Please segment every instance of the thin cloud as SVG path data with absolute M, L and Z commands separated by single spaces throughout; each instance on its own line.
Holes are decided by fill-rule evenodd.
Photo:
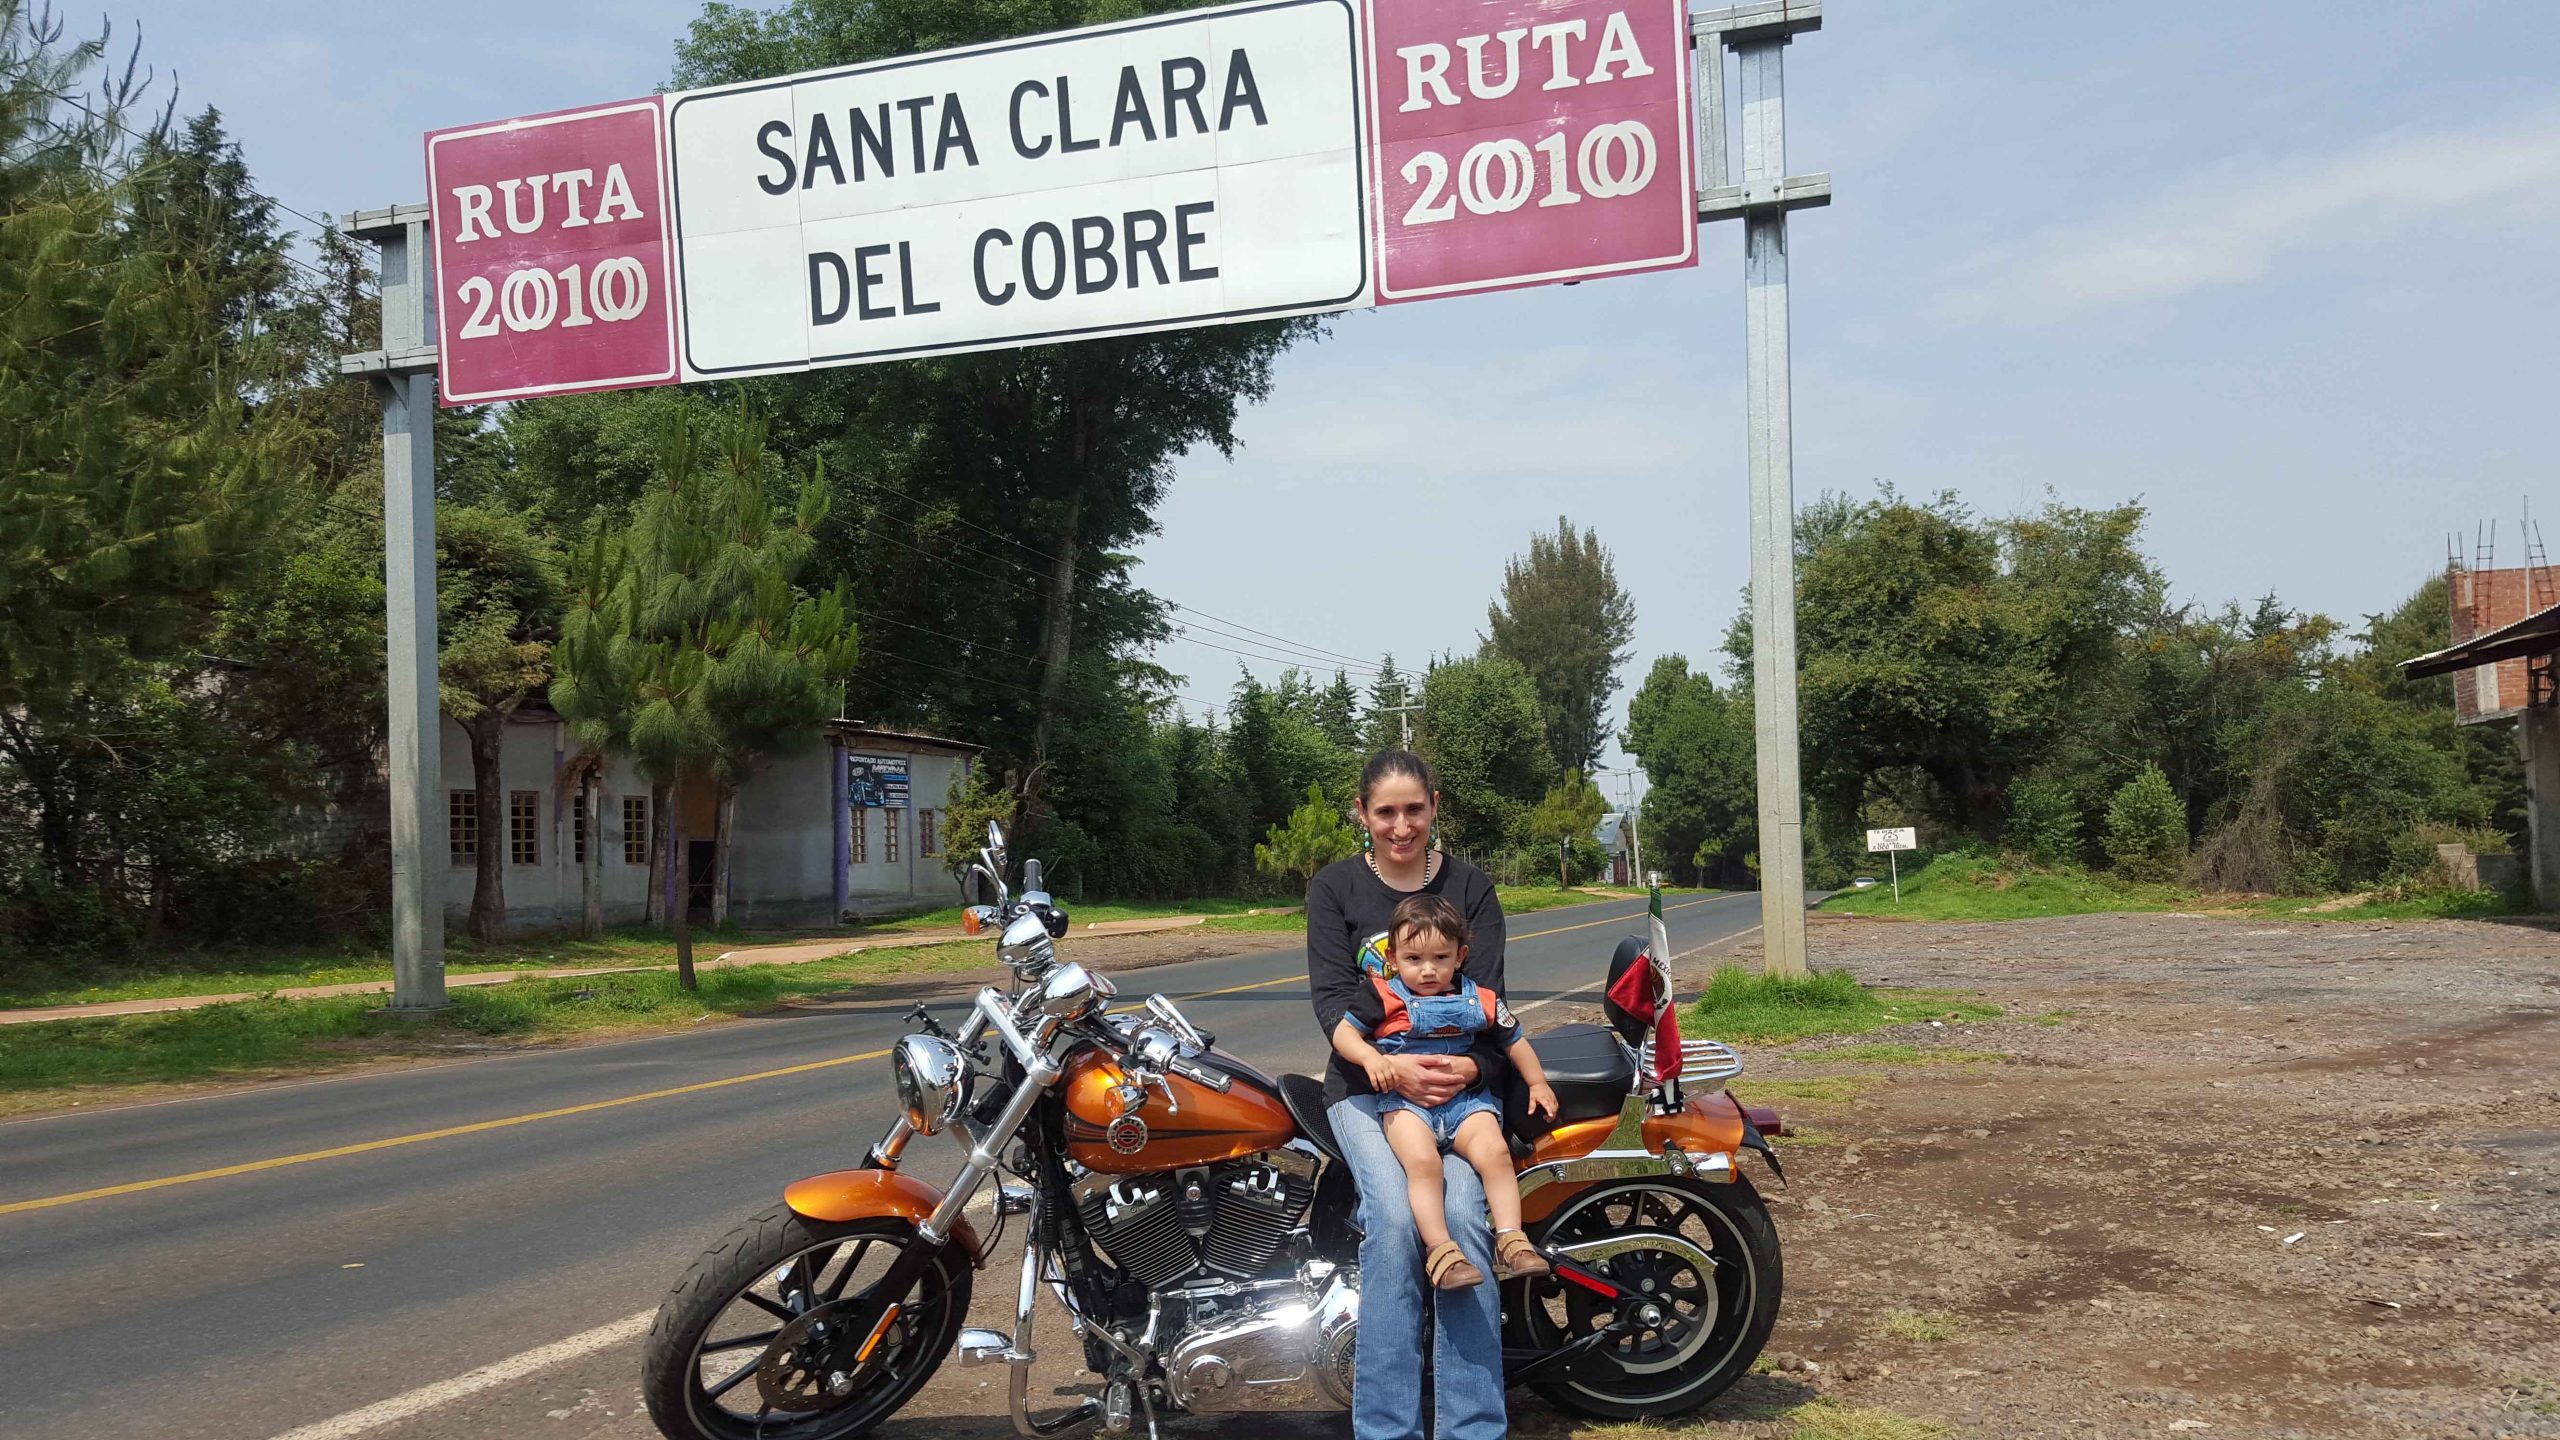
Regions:
M 2099 218 L 2046 229 L 1976 267 L 1940 308 L 1944 318 L 1961 322 L 2037 324 L 2117 307 L 2173 300 L 2209 288 L 2259 280 L 2289 255 L 2351 236 L 2362 236 L 2459 207 L 2517 199 L 2546 203 L 2560 183 L 2560 110 L 2544 110 L 2497 124 L 2464 130 L 2395 130 L 2333 155 L 2292 162 L 2261 159 L 2219 167 L 2210 177 Z

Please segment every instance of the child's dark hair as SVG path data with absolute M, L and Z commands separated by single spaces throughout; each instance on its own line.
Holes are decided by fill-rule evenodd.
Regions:
M 1358 792 L 1361 803 L 1366 806 L 1376 785 L 1381 781 L 1392 776 L 1408 777 L 1418 782 L 1427 794 L 1437 793 L 1436 777 L 1429 763 L 1418 755 L 1406 750 L 1390 748 L 1379 751 L 1369 760 L 1360 778 Z
M 1438 895 L 1419 894 L 1403 899 L 1392 913 L 1389 931 L 1391 945 L 1401 946 L 1408 932 L 1414 931 L 1435 934 L 1463 949 L 1470 943 L 1471 933 L 1464 916 L 1452 902 Z

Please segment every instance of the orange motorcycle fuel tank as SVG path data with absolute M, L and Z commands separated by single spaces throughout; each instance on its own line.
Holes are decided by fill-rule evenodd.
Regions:
M 1143 1103 L 1124 1116 L 1117 1090 L 1128 1079 L 1114 1057 L 1088 1050 L 1069 1062 L 1064 1079 L 1068 1157 L 1094 1173 L 1130 1175 L 1214 1164 L 1284 1146 L 1298 1134 L 1297 1125 L 1273 1083 L 1240 1061 L 1213 1051 L 1203 1061 L 1230 1079 L 1230 1089 L 1223 1094 L 1178 1076 L 1167 1076 L 1176 1106 L 1168 1109 L 1163 1092 L 1150 1084 Z

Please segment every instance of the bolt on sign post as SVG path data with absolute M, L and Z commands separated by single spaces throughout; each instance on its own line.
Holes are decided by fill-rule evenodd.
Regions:
M 1769 969 L 1803 970 L 1802 855 L 1796 755 L 1785 247 L 1786 211 L 1829 202 L 1828 176 L 1784 173 L 1781 48 L 1821 22 L 1817 0 L 1767 0 L 1690 16 L 1682 0 L 1248 0 L 1126 22 L 432 132 L 424 147 L 431 202 L 353 216 L 349 232 L 383 247 L 385 348 L 342 358 L 342 370 L 385 380 L 386 509 L 391 585 L 396 1004 L 441 1004 L 441 858 L 427 840 L 443 815 L 435 757 L 431 386 L 448 406 L 687 382 L 1298 315 L 1695 265 L 1699 220 L 1744 218 L 1763 912 Z M 1743 98 L 1740 183 L 1729 183 L 1723 50 L 1737 53 Z
M 1912 827 L 1891 827 L 1866 830 L 1867 848 L 1870 853 L 1887 853 L 1892 870 L 1894 899 L 1899 902 L 1898 853 L 1916 850 L 1916 830 Z

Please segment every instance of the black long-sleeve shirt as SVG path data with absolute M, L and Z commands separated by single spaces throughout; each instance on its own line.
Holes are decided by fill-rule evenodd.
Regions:
M 1325 1098 L 1328 1106 L 1351 1094 L 1372 1093 L 1365 1071 L 1331 1051 L 1331 1037 L 1355 997 L 1366 984 L 1362 957 L 1369 951 L 1383 964 L 1387 956 L 1389 920 L 1395 907 L 1411 894 L 1435 894 L 1449 900 L 1465 917 L 1472 933 L 1462 972 L 1480 986 L 1501 994 L 1504 978 L 1505 920 L 1491 880 L 1471 864 L 1443 855 L 1431 880 L 1417 892 L 1389 888 L 1361 856 L 1334 863 L 1317 873 L 1307 891 L 1309 981 L 1313 1010 L 1328 1048 Z M 1499 1088 L 1505 1072 L 1502 1047 L 1489 1039 L 1480 1039 L 1471 1055 L 1480 1066 L 1482 1084 Z

